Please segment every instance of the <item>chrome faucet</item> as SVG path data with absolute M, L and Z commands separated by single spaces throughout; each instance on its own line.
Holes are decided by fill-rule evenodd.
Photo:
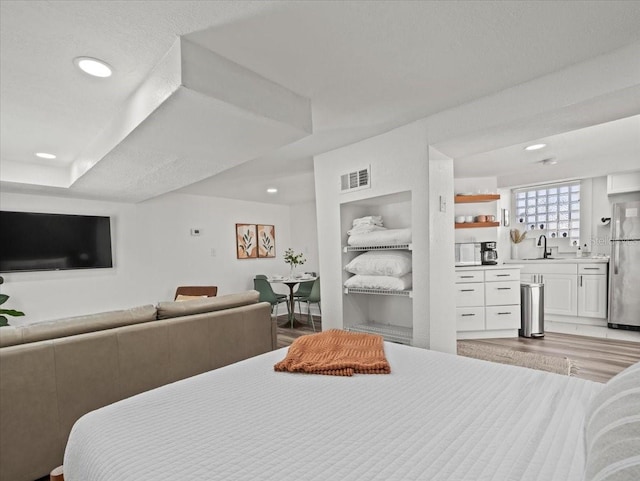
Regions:
M 551 256 L 551 252 L 547 250 L 547 240 L 546 235 L 542 234 L 539 238 L 537 243 L 537 247 L 542 245 L 541 243 L 544 237 L 543 257 L 545 259 Z

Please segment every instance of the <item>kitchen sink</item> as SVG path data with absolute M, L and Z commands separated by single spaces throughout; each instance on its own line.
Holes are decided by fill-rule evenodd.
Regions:
M 552 260 L 557 258 L 551 257 L 546 257 L 548 258 L 541 257 L 537 257 L 539 258 L 524 258 L 521 260 Z

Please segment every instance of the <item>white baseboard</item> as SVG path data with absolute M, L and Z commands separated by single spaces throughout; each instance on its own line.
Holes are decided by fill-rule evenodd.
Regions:
M 612 339 L 629 341 L 640 342 L 640 332 L 617 329 L 612 329 L 605 326 L 599 326 L 580 324 L 573 322 L 564 322 L 545 320 L 545 331 L 586 336 Z
M 475 331 L 457 331 L 457 339 L 460 340 L 481 339 L 494 338 L 518 338 L 518 329 L 507 329 L 505 330 Z

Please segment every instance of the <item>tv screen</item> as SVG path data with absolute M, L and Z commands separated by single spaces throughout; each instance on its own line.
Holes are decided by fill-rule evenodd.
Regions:
M 0 211 L 0 272 L 82 269 L 93 268 L 112 268 L 110 217 L 22 212 Z

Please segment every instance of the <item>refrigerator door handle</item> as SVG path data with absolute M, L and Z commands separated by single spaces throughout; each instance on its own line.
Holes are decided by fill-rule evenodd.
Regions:
M 613 207 L 611 226 L 611 240 L 615 240 L 619 239 L 620 217 L 619 216 L 620 209 L 618 204 L 614 204 Z
M 619 266 L 618 265 L 620 242 L 614 241 L 614 243 L 612 253 L 612 258 L 614 275 L 618 275 Z

